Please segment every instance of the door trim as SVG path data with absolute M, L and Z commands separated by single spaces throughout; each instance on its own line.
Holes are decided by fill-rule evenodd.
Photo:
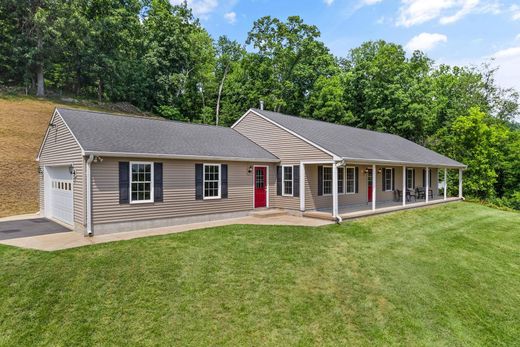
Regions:
M 252 178 L 253 196 L 253 200 L 252 205 L 253 203 L 253 209 L 256 209 L 255 204 L 256 187 L 255 182 L 256 177 L 254 176 L 256 175 L 255 171 L 257 167 L 262 167 L 266 169 L 266 178 L 265 176 L 266 184 L 266 206 L 264 207 L 258 207 L 261 208 L 269 208 L 269 170 L 270 166 L 266 165 L 254 165 L 253 167 Z

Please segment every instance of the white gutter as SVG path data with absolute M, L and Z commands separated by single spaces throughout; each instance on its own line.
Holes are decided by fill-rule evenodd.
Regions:
M 413 167 L 422 166 L 426 166 L 442 168 L 446 168 L 457 169 L 461 168 L 463 169 L 467 169 L 467 165 L 459 166 L 431 163 L 433 162 L 426 163 L 422 162 L 406 162 L 389 160 L 381 159 L 369 159 L 359 158 L 343 157 L 342 159 L 350 164 L 359 164 L 394 165 L 400 166 L 404 165 Z
M 198 160 L 219 161 L 239 161 L 241 162 L 276 163 L 280 162 L 280 159 L 254 158 L 232 157 L 207 156 L 193 155 L 177 155 L 167 154 L 145 153 L 117 152 L 108 152 L 98 151 L 94 152 L 90 151 L 86 151 L 85 154 L 88 155 L 92 155 L 109 157 L 134 158 L 145 158 L 168 159 Z
M 87 234 L 92 237 L 92 219 L 91 212 L 92 208 L 91 197 L 91 164 L 94 159 L 94 155 L 92 154 L 91 153 L 86 162 L 86 201 L 87 223 Z

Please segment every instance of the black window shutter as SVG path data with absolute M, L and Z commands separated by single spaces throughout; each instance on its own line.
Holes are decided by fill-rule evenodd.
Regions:
M 195 164 L 195 196 L 196 200 L 202 200 L 203 198 L 203 164 Z
M 293 168 L 293 196 L 295 197 L 299 197 L 300 191 L 299 192 L 300 184 L 300 169 L 299 165 L 294 165 Z
M 221 198 L 228 198 L 228 165 L 226 164 L 221 164 Z
M 359 168 L 357 167 L 355 167 L 355 193 L 358 193 L 359 191 L 358 186 L 359 188 Z
M 392 168 L 392 186 L 393 190 L 397 190 L 395 188 L 395 168 Z
M 277 166 L 277 195 L 281 196 L 282 194 L 282 168 L 281 166 Z
M 129 162 L 119 162 L 119 203 L 122 204 L 128 204 L 129 202 Z
M 416 173 L 415 168 L 413 168 L 412 171 L 412 177 L 413 185 L 412 189 L 415 189 L 416 187 L 416 177 L 415 179 Z
M 323 166 L 318 166 L 318 196 L 322 196 L 323 194 Z
M 163 202 L 163 163 L 159 162 L 154 162 L 154 202 Z
M 385 173 L 385 169 L 383 166 L 382 171 L 382 191 L 386 191 L 385 182 L 385 177 L 386 171 Z M 377 173 L 377 170 L 376 171 Z
M 425 173 L 425 169 L 423 169 L 422 172 L 422 186 L 425 187 L 426 185 Z

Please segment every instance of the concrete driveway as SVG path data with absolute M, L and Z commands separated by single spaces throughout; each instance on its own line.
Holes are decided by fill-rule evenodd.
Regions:
M 7 240 L 21 238 L 67 232 L 71 230 L 46 218 L 32 218 L 30 219 L 26 219 L 3 221 L 0 222 L 0 240 Z

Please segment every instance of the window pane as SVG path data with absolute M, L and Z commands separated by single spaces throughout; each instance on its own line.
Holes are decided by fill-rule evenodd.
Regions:
M 330 167 L 323 167 L 323 194 L 332 194 L 332 168 Z
M 147 201 L 151 200 L 151 186 L 152 178 L 151 176 L 152 164 L 132 164 L 131 171 L 131 201 Z

